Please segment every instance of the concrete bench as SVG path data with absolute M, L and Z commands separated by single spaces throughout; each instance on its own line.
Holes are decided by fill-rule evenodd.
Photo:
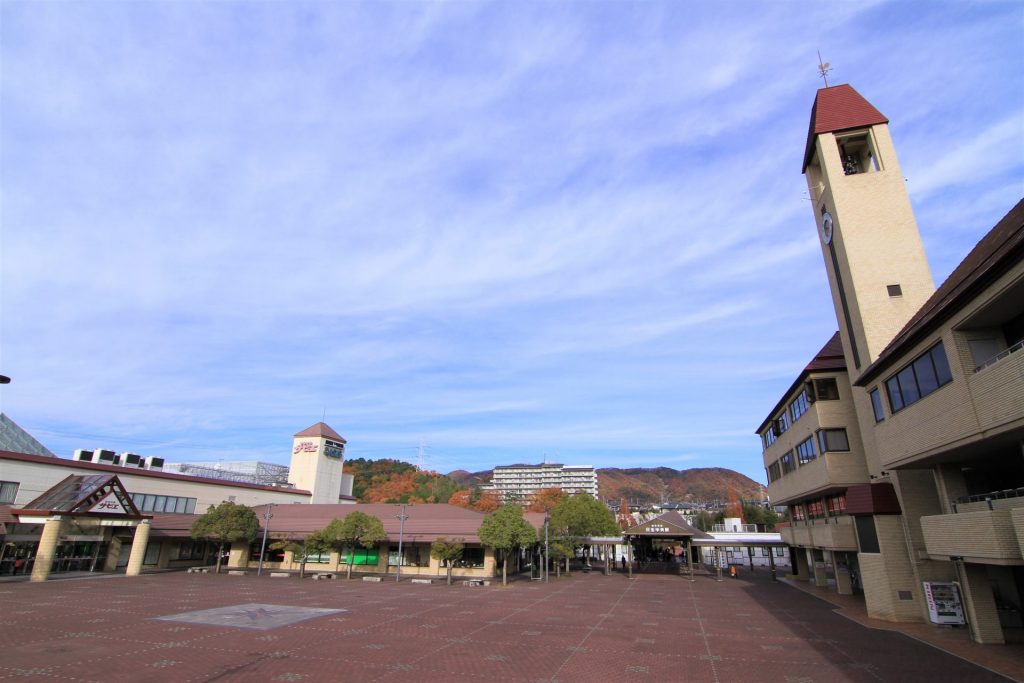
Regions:
M 243 570 L 228 570 L 228 575 L 237 576 L 245 576 L 247 575 L 247 571 Z
M 362 577 L 362 581 L 369 582 L 381 582 L 383 578 L 376 576 L 365 576 L 367 577 Z
M 202 566 L 200 567 L 191 567 L 187 569 L 187 573 L 209 573 L 211 569 L 210 567 Z
M 270 578 L 289 578 L 292 574 L 288 572 L 270 572 Z
M 311 577 L 315 580 L 329 580 L 336 579 L 337 575 L 330 573 L 319 573 L 315 574 Z
M 432 584 L 432 579 L 414 578 L 410 580 L 410 583 L 419 584 Z
M 490 581 L 482 579 L 467 579 L 462 582 L 464 586 L 490 586 Z

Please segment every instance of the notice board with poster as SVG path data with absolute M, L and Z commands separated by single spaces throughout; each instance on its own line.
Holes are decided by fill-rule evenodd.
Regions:
M 966 623 L 960 591 L 958 584 L 953 582 L 923 582 L 924 591 L 928 607 L 930 622 L 941 625 L 962 625 Z

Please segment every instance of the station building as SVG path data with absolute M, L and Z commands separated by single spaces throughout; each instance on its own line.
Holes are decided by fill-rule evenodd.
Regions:
M 1024 642 L 1024 352 L 1024 201 L 1020 202 L 984 236 L 939 288 L 934 286 L 885 117 L 848 84 L 819 89 L 814 103 L 803 163 L 839 330 L 796 379 L 758 428 L 772 500 L 787 504 L 790 519 L 782 537 L 797 550 L 795 575 L 845 593 L 862 593 L 869 616 L 894 621 L 941 621 L 960 612 L 976 643 Z M 932 588 L 939 585 L 955 587 L 939 605 Z
M 139 567 L 170 567 L 204 561 L 211 550 L 187 537 L 194 517 L 227 500 L 252 507 L 269 504 L 353 504 L 352 477 L 343 473 L 345 440 L 325 423 L 318 423 L 294 435 L 289 484 L 273 486 L 164 472 L 153 460 L 121 459 L 97 450 L 96 461 L 54 457 L 39 446 L 34 454 L 0 450 L 0 576 L 14 572 L 16 562 L 21 573 L 34 572 L 47 526 L 52 530 L 46 542 L 53 543 L 51 569 L 55 571 L 112 570 L 129 568 L 139 525 L 152 529 L 152 538 L 141 553 Z M 5 423 L 5 443 L 32 446 L 36 442 L 8 419 Z

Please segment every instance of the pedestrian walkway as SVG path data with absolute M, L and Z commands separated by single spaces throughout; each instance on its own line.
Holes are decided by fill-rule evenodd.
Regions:
M 804 592 L 751 573 L 722 581 L 698 576 L 695 581 L 672 575 L 605 576 L 593 571 L 544 582 L 521 582 L 508 586 L 473 587 L 403 582 L 323 581 L 178 572 L 106 579 L 0 585 L 0 679 L 105 683 L 150 681 L 300 681 L 310 683 L 356 680 L 368 683 L 445 683 L 486 680 L 492 683 L 798 683 L 935 683 L 1006 683 L 1007 678 L 895 631 L 868 628 L 837 613 L 833 606 Z
M 781 580 L 797 589 L 831 603 L 837 608 L 837 613 L 870 628 L 898 632 L 981 666 L 1000 673 L 1018 681 L 1024 681 L 1024 644 L 990 645 L 980 645 L 972 641 L 967 628 L 940 627 L 925 623 L 897 623 L 870 618 L 867 613 L 863 598 L 859 596 L 837 594 L 832 589 L 816 586 L 809 582 L 786 578 Z

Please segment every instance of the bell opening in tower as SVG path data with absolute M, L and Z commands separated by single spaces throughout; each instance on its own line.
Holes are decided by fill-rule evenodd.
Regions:
M 836 140 L 844 174 L 849 175 L 877 172 L 882 169 L 872 141 L 870 131 L 857 131 L 846 134 L 836 135 Z

